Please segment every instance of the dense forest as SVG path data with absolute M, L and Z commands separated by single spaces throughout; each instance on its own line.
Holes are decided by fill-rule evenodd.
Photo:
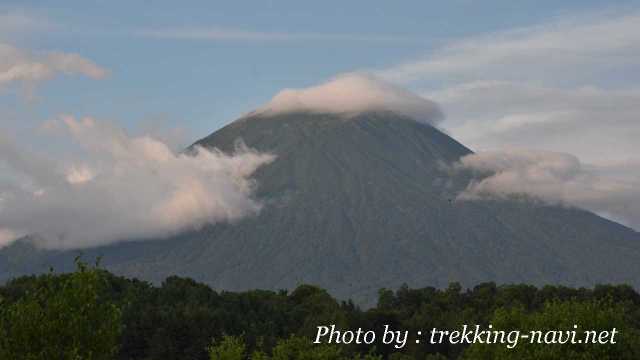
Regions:
M 396 290 L 380 289 L 377 307 L 362 310 L 351 301 L 338 301 L 321 288 L 303 284 L 292 291 L 271 291 L 257 290 L 239 293 L 215 291 L 207 286 L 185 278 L 169 277 L 159 287 L 134 279 L 126 279 L 78 261 L 76 272 L 67 274 L 49 274 L 16 278 L 0 287 L 0 359 L 220 359 L 231 360 L 252 359 L 490 359 L 640 359 L 640 295 L 627 285 L 604 285 L 589 289 L 574 289 L 560 286 L 500 285 L 486 282 L 468 290 L 453 282 L 447 289 L 426 288 L 412 289 L 405 286 Z M 313 344 L 318 325 L 335 324 L 338 329 L 369 329 L 379 331 L 386 325 L 414 334 L 434 328 L 455 329 L 464 324 L 492 325 L 504 329 L 567 329 L 574 324 L 593 330 L 617 328 L 620 334 L 616 344 L 549 345 L 523 344 L 511 350 L 501 345 L 461 345 L 416 343 L 413 336 L 401 350 L 377 341 L 371 345 Z

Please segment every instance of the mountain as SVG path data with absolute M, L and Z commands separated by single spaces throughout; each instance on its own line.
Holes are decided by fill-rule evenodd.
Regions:
M 472 174 L 451 171 L 449 166 L 472 152 L 433 126 L 390 111 L 367 111 L 349 115 L 299 111 L 273 114 L 261 112 L 245 116 L 199 141 L 195 145 L 232 152 L 240 140 L 253 149 L 276 154 L 275 161 L 259 169 L 255 176 L 256 198 L 265 205 L 260 213 L 234 223 L 222 223 L 166 240 L 126 242 L 83 251 L 86 258 L 102 256 L 102 265 L 116 273 L 159 282 L 169 275 L 188 276 L 217 288 L 230 290 L 292 288 L 301 283 L 318 284 L 342 299 L 350 297 L 363 304 L 371 304 L 379 287 L 395 288 L 401 285 L 442 287 L 455 280 L 468 287 L 481 282 L 548 284 L 588 286 L 600 283 L 627 283 L 639 287 L 640 280 L 640 233 L 584 210 L 547 204 L 530 199 L 460 201 L 455 198 L 470 182 Z M 32 249 L 26 242 L 18 242 L 0 251 L 0 278 L 45 270 L 50 266 L 67 270 L 78 251 L 45 251 Z

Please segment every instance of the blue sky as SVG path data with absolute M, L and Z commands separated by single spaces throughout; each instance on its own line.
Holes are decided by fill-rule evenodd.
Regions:
M 28 102 L 13 97 L 1 99 L 1 106 L 18 113 L 23 123 L 38 122 L 61 113 L 70 113 L 80 116 L 89 115 L 115 121 L 127 127 L 135 127 L 137 123 L 160 121 L 187 129 L 195 137 L 204 135 L 265 102 L 282 88 L 309 86 L 339 73 L 363 69 L 381 69 L 424 55 L 456 39 L 530 26 L 578 14 L 604 11 L 634 9 L 639 2 L 621 1 L 614 5 L 603 1 L 445 1 L 439 2 L 411 1 L 399 3 L 386 1 L 317 2 L 279 1 L 192 2 L 178 6 L 175 1 L 155 2 L 151 6 L 147 2 L 33 1 L 4 1 L 0 8 L 3 12 L 20 13 L 47 24 L 15 31 L 7 36 L 12 44 L 21 48 L 63 51 L 77 53 L 108 69 L 111 75 L 99 82 L 79 77 L 62 77 L 44 84 L 37 92 L 36 100 Z M 272 34 L 301 35 L 296 39 L 175 39 L 144 36 L 143 32 L 163 29 L 212 29 Z M 305 34 L 336 36 L 332 38 L 305 38 Z

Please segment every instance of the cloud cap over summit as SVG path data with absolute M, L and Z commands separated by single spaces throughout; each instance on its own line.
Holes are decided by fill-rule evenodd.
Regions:
M 277 94 L 266 104 L 257 110 L 261 113 L 278 114 L 302 111 L 351 115 L 369 111 L 391 111 L 431 125 L 436 125 L 445 117 L 437 104 L 425 98 L 369 74 L 363 73 L 346 73 L 335 77 L 322 84 L 302 89 L 284 89 Z

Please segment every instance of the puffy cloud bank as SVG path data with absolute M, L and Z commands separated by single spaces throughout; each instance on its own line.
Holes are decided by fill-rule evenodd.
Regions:
M 84 151 L 69 151 L 80 156 L 51 159 L 39 154 L 29 153 L 6 138 L 0 137 L 0 163 L 11 170 L 8 176 L 0 177 L 0 246 L 7 245 L 19 236 L 33 234 L 37 245 L 46 248 L 84 248 L 132 239 L 161 238 L 218 221 L 232 221 L 260 210 L 260 204 L 251 198 L 254 185 L 250 177 L 257 168 L 273 159 L 271 155 L 258 153 L 239 144 L 234 155 L 197 148 L 194 154 L 173 153 L 167 145 L 149 136 L 130 137 L 122 130 L 103 122 L 88 118 L 77 120 L 71 117 L 64 118 L 48 124 L 46 128 L 68 136 Z
M 368 111 L 376 111 L 383 110 L 395 112 L 412 118 L 418 121 L 434 125 L 443 119 L 443 114 L 435 103 L 401 88 L 370 75 L 359 73 L 350 73 L 335 77 L 329 81 L 319 85 L 303 89 L 286 89 L 280 92 L 267 104 L 257 111 L 269 113 L 277 113 L 301 111 L 321 112 L 344 114 L 350 114 Z
M 622 163 L 615 166 L 591 166 L 582 164 L 578 158 L 572 155 L 562 153 L 513 149 L 507 152 L 488 152 L 469 155 L 462 158 L 456 167 L 475 171 L 481 176 L 481 180 L 473 182 L 459 195 L 459 199 L 468 200 L 494 198 L 502 198 L 515 194 L 526 194 L 550 203 L 580 207 L 640 230 L 640 180 L 637 170 L 639 164 Z
M 29 92 L 42 81 L 49 80 L 58 74 L 73 75 L 77 74 L 87 76 L 91 78 L 100 79 L 107 75 L 107 71 L 93 62 L 77 54 L 61 52 L 49 52 L 35 53 L 19 49 L 11 45 L 0 43 L 0 88 L 6 87 L 13 84 L 18 84 L 22 86 L 25 91 Z
M 384 79 L 401 83 L 420 90 L 420 94 L 438 103 L 447 115 L 447 121 L 440 125 L 456 139 L 480 153 L 464 158 L 461 166 L 483 172 L 487 177 L 469 187 L 462 197 L 469 198 L 504 196 L 516 193 L 525 193 L 550 202 L 580 207 L 640 229 L 640 144 L 640 120 L 640 87 L 640 11 L 613 11 L 559 17 L 550 22 L 483 35 L 476 35 L 452 41 L 426 55 L 377 72 Z M 533 149 L 526 151 L 503 151 L 507 148 Z

